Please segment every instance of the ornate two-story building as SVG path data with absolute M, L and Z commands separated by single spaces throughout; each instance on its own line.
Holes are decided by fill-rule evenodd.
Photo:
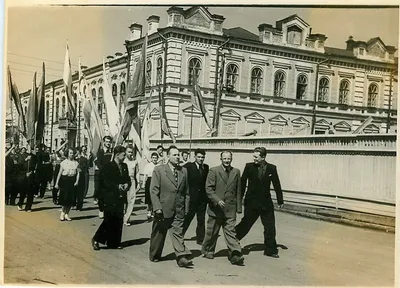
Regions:
M 193 123 L 192 138 L 210 136 L 206 124 L 199 111 L 192 107 L 191 98 L 195 76 L 201 88 L 206 106 L 216 127 L 218 136 L 233 136 L 254 135 L 258 136 L 335 133 L 353 133 L 368 118 L 367 125 L 362 125 L 360 133 L 396 133 L 397 113 L 397 59 L 395 55 L 396 48 L 385 44 L 378 36 L 367 41 L 357 41 L 350 36 L 344 43 L 344 49 L 325 46 L 326 35 L 313 33 L 309 24 L 295 14 L 272 24 L 260 23 L 257 35 L 240 27 L 224 28 L 225 16 L 213 14 L 206 7 L 196 6 L 186 9 L 174 6 L 165 11 L 168 22 L 167 27 L 159 27 L 160 17 L 155 15 L 148 16 L 146 30 L 141 23 L 134 23 L 130 26 L 131 38 L 125 41 L 127 53 L 116 53 L 116 57 L 110 56 L 107 65 L 116 103 L 119 107 L 127 90 L 126 86 L 133 74 L 146 34 L 148 35 L 146 70 L 146 98 L 152 95 L 151 136 L 159 140 L 161 133 L 158 94 L 162 93 L 165 100 L 166 115 L 172 130 L 177 137 L 188 138 Z M 53 148 L 58 147 L 65 134 L 60 118 L 65 114 L 65 92 L 60 80 L 46 85 L 46 120 L 53 119 Z M 83 71 L 89 80 L 90 88 L 100 111 L 103 111 L 101 74 L 102 64 Z M 88 142 L 81 117 L 81 144 Z M 49 127 L 45 134 L 46 143 L 50 144 Z M 55 87 L 55 104 L 52 103 L 52 87 Z M 142 117 L 146 101 L 142 101 L 140 108 Z M 23 104 L 26 108 L 29 97 L 24 97 Z M 76 73 L 73 78 L 75 88 L 78 80 Z M 22 95 L 28 96 L 29 91 Z

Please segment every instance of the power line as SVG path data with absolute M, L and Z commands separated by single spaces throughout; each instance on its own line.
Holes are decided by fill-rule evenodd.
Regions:
M 34 67 L 41 68 L 42 68 L 42 66 L 34 65 L 26 63 L 22 63 L 13 61 L 7 61 L 10 63 L 21 65 Z M 44 69 L 49 70 L 51 70 L 63 72 L 63 70 L 59 69 L 51 68 L 47 67 Z
M 62 62 L 52 60 L 41 58 L 30 56 L 23 55 L 10 52 L 7 52 L 7 54 L 13 55 L 21 57 L 29 58 L 38 60 L 50 62 L 58 64 L 60 64 L 64 65 L 64 63 Z M 71 64 L 71 66 L 75 66 L 78 67 L 78 65 Z
M 16 71 L 28 73 L 30 74 L 34 74 L 34 71 L 29 71 L 21 69 L 12 68 L 11 70 Z M 61 79 L 62 77 L 63 76 L 59 76 L 51 74 L 46 73 L 45 75 L 48 76 L 50 76 Z

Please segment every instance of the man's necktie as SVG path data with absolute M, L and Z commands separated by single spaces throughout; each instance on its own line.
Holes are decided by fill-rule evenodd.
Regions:
M 203 166 L 201 165 L 199 165 L 199 172 L 201 177 L 203 177 Z
M 176 168 L 174 168 L 174 174 L 175 182 L 178 183 L 178 173 Z

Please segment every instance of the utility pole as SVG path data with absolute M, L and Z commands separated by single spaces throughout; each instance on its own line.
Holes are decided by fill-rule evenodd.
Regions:
M 316 119 L 316 109 L 318 93 L 318 86 L 319 66 L 324 63 L 330 61 L 330 57 L 328 58 L 323 60 L 317 63 L 316 68 L 315 84 L 313 104 L 312 115 L 311 134 L 314 134 Z
M 396 70 L 391 70 L 390 77 L 389 94 L 388 107 L 387 118 L 386 133 L 389 133 L 390 128 L 391 116 L 390 117 L 391 111 L 392 100 L 393 88 L 393 83 L 394 73 L 398 73 L 398 72 L 397 68 Z

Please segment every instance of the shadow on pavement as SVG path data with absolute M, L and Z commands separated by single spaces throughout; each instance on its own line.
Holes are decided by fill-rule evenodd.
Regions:
M 140 245 L 144 244 L 150 240 L 150 238 L 140 238 L 136 239 L 125 241 L 121 243 L 121 246 L 125 248 L 128 247 L 133 246 Z
M 97 215 L 88 215 L 86 216 L 81 216 L 75 217 L 71 217 L 72 220 L 81 220 L 90 219 L 98 217 Z
M 145 223 L 148 223 L 148 220 L 146 219 L 143 219 L 139 220 L 132 220 L 128 222 L 132 225 L 137 225 Z
M 44 211 L 45 210 L 59 209 L 59 207 L 57 206 L 53 206 L 51 207 L 44 207 L 32 208 L 32 212 Z
M 249 255 L 251 251 L 252 252 L 264 251 L 264 244 L 262 243 L 257 243 L 253 244 L 250 244 L 243 247 L 242 250 L 243 255 Z M 228 249 L 224 249 L 215 253 L 214 257 L 228 257 L 229 255 L 229 251 Z M 287 251 L 288 247 L 282 244 L 277 244 L 277 247 L 282 249 Z
M 163 257 L 161 257 L 160 261 L 171 261 L 176 260 L 176 256 L 175 253 L 171 253 Z M 190 250 L 192 254 L 189 258 L 188 256 L 189 259 L 193 259 L 198 257 L 202 255 L 200 250 Z
M 81 211 L 85 211 L 98 210 L 99 209 L 98 206 L 95 206 L 91 207 L 86 207 L 81 209 Z

